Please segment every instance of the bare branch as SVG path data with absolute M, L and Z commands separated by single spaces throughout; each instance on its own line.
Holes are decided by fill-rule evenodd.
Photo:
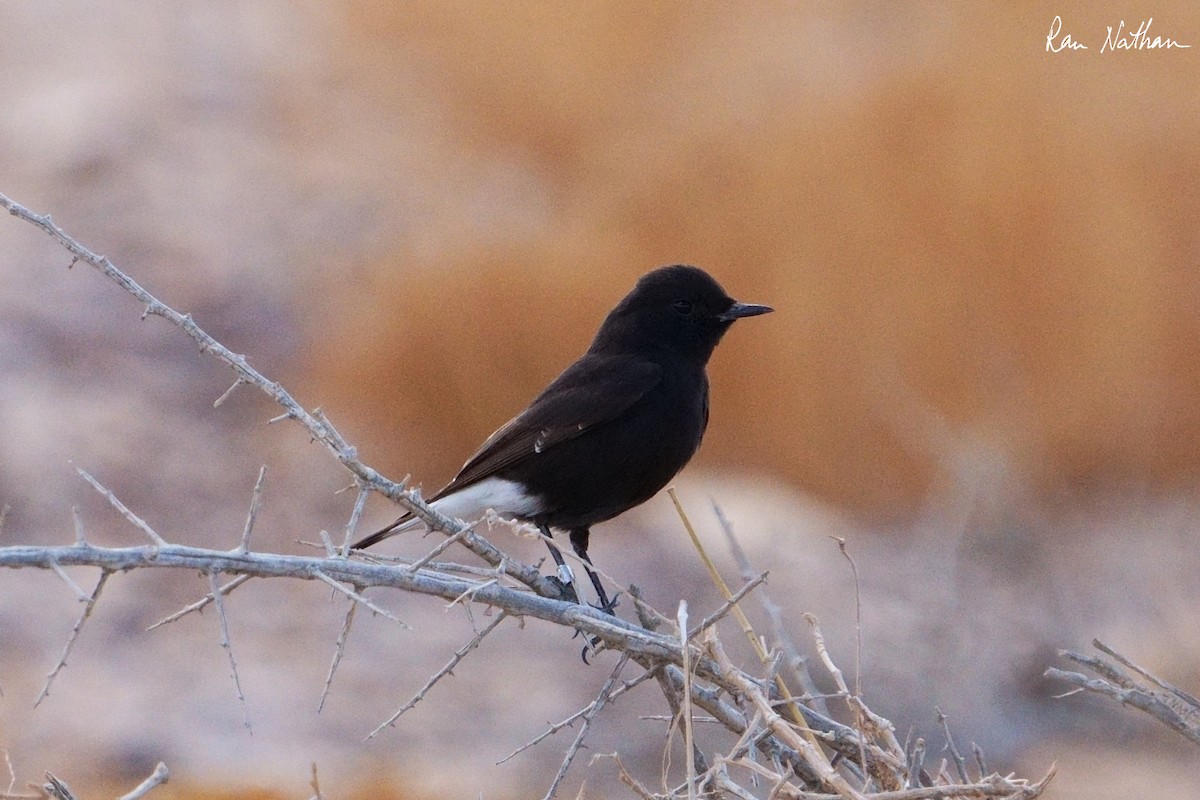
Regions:
M 1200 700 L 1189 693 L 1164 681 L 1131 661 L 1099 640 L 1093 639 L 1092 645 L 1118 662 L 1160 688 L 1174 695 L 1189 706 L 1195 709 L 1200 709 Z
M 66 665 L 67 659 L 85 622 L 90 616 L 100 596 L 108 577 L 112 574 L 110 570 L 104 569 L 101 573 L 100 577 L 81 614 L 71 632 L 58 662 L 48 675 L 45 683 L 34 703 L 36 708 L 48 694 L 53 681 L 59 673 Z
M 559 769 L 542 800 L 552 800 L 582 745 L 592 721 L 612 697 L 614 684 L 629 661 L 629 655 L 623 653 L 606 682 L 601 688 L 597 696 L 586 708 L 585 712 L 581 715 L 583 721 L 576 736 L 566 752 Z
M 71 253 L 74 259 L 86 262 L 135 298 L 144 306 L 143 319 L 150 315 L 159 316 L 178 327 L 198 344 L 202 353 L 210 354 L 230 367 L 243 382 L 259 389 L 284 409 L 285 413 L 276 419 L 294 419 L 304 427 L 314 439 L 327 446 L 341 464 L 366 485 L 390 498 L 421 519 L 432 529 L 452 535 L 462 529 L 462 524 L 439 513 L 423 502 L 416 491 L 388 480 L 359 460 L 356 449 L 349 445 L 319 408 L 310 414 L 278 383 L 270 380 L 248 364 L 244 356 L 232 352 L 202 329 L 189 314 L 183 314 L 163 303 L 117 267 L 106 257 L 94 253 L 53 223 L 49 215 L 38 215 L 0 192 L 0 205 L 12 214 L 42 229 Z M 531 567 L 508 564 L 506 568 L 512 576 L 545 597 L 558 597 L 558 588 Z M 463 536 L 463 544 L 492 566 L 498 568 L 505 564 L 503 554 L 484 538 L 472 533 Z M 158 537 L 142 523 L 141 527 L 153 537 Z
M 1191 695 L 1168 684 L 1095 639 L 1092 644 L 1114 660 L 1113 661 L 1069 651 L 1060 651 L 1060 655 L 1101 674 L 1102 678 L 1092 678 L 1080 673 L 1051 668 L 1045 671 L 1045 677 L 1061 680 L 1075 687 L 1105 696 L 1150 715 L 1194 743 L 1200 744 L 1200 704 Z
M 213 402 L 213 407 L 217 408 L 221 406 L 235 390 L 246 383 L 241 377 L 238 377 L 228 389 Z
M 720 608 L 700 622 L 695 628 L 688 632 L 687 639 L 694 639 L 732 611 L 745 596 L 765 581 L 770 572 L 764 572 L 750 580 L 724 602 Z
M 445 538 L 436 546 L 425 555 L 416 561 L 406 565 L 410 571 L 416 571 L 427 565 L 435 558 L 451 546 L 456 542 L 461 540 L 467 533 L 471 532 L 478 523 L 477 522 Z
M 106 488 L 82 468 L 77 468 L 77 472 L 103 496 L 107 499 L 110 504 L 115 509 L 132 524 L 148 536 L 153 543 L 160 546 L 167 543 L 147 523 L 131 511 L 116 497 L 114 493 Z
M 752 682 L 730 662 L 718 640 L 714 638 L 709 640 L 709 648 L 721 672 L 722 677 L 729 681 L 763 716 L 765 722 L 782 742 L 802 755 L 807 764 L 820 778 L 823 783 L 836 789 L 839 795 L 847 800 L 867 800 L 864 796 L 835 771 L 826 756 L 804 736 L 788 724 L 773 708 L 760 687 Z
M 191 613 L 201 611 L 209 604 L 213 602 L 214 596 L 209 594 L 199 600 L 172 614 L 150 625 L 146 630 L 150 631 L 167 624 L 172 623 Z M 234 589 L 250 580 L 254 576 L 250 574 L 242 574 L 220 587 L 220 594 L 228 594 Z
M 233 552 L 243 553 L 248 551 L 250 538 L 256 519 L 261 507 L 261 501 L 265 477 L 266 465 L 264 464 L 260 469 L 252 494 L 252 498 L 240 544 Z
M 344 652 L 345 646 L 358 605 L 358 602 L 351 602 L 348 608 L 344 623 L 335 646 L 335 651 L 319 702 L 317 713 L 322 711 L 330 691 L 333 678 Z
M 570 716 L 556 723 L 551 724 L 548 729 L 538 736 L 522 745 L 495 763 L 498 765 L 504 764 L 519 754 L 543 741 L 587 714 L 596 706 L 598 700 L 594 700 Z M 625 682 L 615 690 L 610 692 L 607 696 L 606 702 L 613 700 L 651 678 L 655 676 L 655 671 L 643 671 L 637 678 Z
M 72 513 L 75 535 L 75 543 L 80 546 L 86 546 L 86 542 L 85 529 L 77 507 L 73 505 Z
M 411 627 L 387 610 L 375 604 L 359 593 L 345 587 L 322 572 L 318 571 L 314 573 L 314 577 L 328 584 L 335 590 L 344 594 L 356 603 L 360 603 L 368 608 L 374 613 L 378 614 L 398 624 L 403 628 L 411 630 Z
M 958 776 L 962 783 L 968 783 L 970 779 L 967 772 L 965 759 L 959 751 L 956 746 L 950 731 L 947 717 L 940 708 L 935 706 L 937 720 L 942 727 L 946 738 L 946 747 L 949 751 L 955 764 Z
M 67 784 L 56 777 L 52 773 L 46 772 L 47 783 L 42 788 L 51 799 L 58 800 L 77 800 L 76 796 L 72 793 Z
M 139 800 L 159 785 L 165 784 L 169 778 L 169 771 L 164 763 L 159 762 L 152 774 L 136 788 L 122 797 L 118 800 Z
M 605 641 L 610 647 L 654 660 L 674 662 L 679 658 L 678 639 L 651 631 L 592 608 L 514 589 L 493 581 L 476 581 L 426 569 L 411 572 L 405 567 L 351 560 L 254 553 L 241 554 L 172 544 L 161 547 L 101 548 L 90 546 L 48 547 L 16 546 L 0 547 L 0 567 L 52 569 L 51 560 L 63 566 L 88 565 L 119 572 L 138 568 L 179 569 L 270 578 L 285 577 L 316 581 L 318 572 L 336 581 L 365 588 L 384 586 L 455 601 L 468 596 L 476 602 L 502 609 L 512 615 L 534 617 L 584 631 Z M 701 668 L 712 673 L 706 663 Z
M 209 574 L 212 588 L 212 595 L 219 621 L 220 635 L 220 644 L 227 654 L 235 687 L 236 693 L 243 711 L 244 725 L 248 730 L 252 730 L 245 697 L 240 684 L 240 680 L 235 657 L 232 648 L 228 628 L 228 623 L 219 583 L 219 574 L 213 569 Z
M 344 557 L 350 553 L 350 546 L 354 538 L 358 524 L 364 512 L 366 500 L 371 490 L 366 484 L 359 483 L 359 489 L 353 509 L 344 531 L 344 541 L 338 553 Z
M 1001 798 L 1005 800 L 1025 800 L 1039 797 L 1056 773 L 1056 768 L 1052 767 L 1042 779 L 1036 782 L 994 775 L 976 783 L 944 785 L 871 793 L 866 800 L 957 800 L 961 798 Z M 788 792 L 786 796 L 794 797 L 800 800 L 841 800 L 845 795 L 807 792 L 797 793 Z
M 477 647 L 487 635 L 499 625 L 509 614 L 503 611 L 498 613 L 491 623 L 479 632 L 453 655 L 451 659 L 436 673 L 425 684 L 409 701 L 389 718 L 374 729 L 365 739 L 371 739 L 385 728 L 394 724 L 399 717 L 412 708 L 424 698 L 425 694 L 445 676 L 452 673 L 452 671 L 470 651 Z
M 79 600 L 86 603 L 91 601 L 92 596 L 86 592 L 55 562 L 51 562 L 51 567 L 56 574 L 60 577 L 77 596 Z
M 310 784 L 314 792 L 313 797 L 309 800 L 323 800 L 323 796 L 320 788 L 317 765 L 315 761 L 311 765 L 311 774 L 312 776 Z M 351 608 L 356 607 L 352 605 Z
M 591 763 L 595 763 L 599 759 L 606 758 L 611 759 L 616 762 L 618 769 L 618 775 L 621 781 L 633 791 L 637 796 L 643 800 L 659 800 L 644 786 L 630 775 L 624 766 L 618 753 L 611 753 L 609 754 L 598 754 L 592 757 Z
M 696 769 L 695 744 L 692 720 L 691 683 L 692 678 L 688 630 L 688 608 L 686 600 L 681 600 L 678 607 L 677 622 L 678 630 L 682 632 L 681 647 L 682 666 L 684 682 L 684 690 L 682 698 L 681 709 L 685 743 L 687 790 L 689 800 L 696 800 Z
M 811 699 L 817 711 L 827 715 L 828 710 L 808 668 L 807 658 L 802 656 L 792 640 L 784 623 L 782 610 L 770 597 L 765 589 L 756 595 L 772 626 L 772 636 L 782 649 L 787 657 L 788 666 L 796 676 L 803 691 L 804 699 Z M 727 543 L 738 567 L 743 580 L 752 580 L 756 572 L 752 567 L 746 554 L 736 537 L 731 523 L 714 499 L 711 503 L 719 524 L 726 537 Z

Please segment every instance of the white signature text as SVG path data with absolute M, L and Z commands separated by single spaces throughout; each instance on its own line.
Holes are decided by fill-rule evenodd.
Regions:
M 1151 36 L 1151 27 L 1154 21 L 1152 17 L 1141 21 L 1136 28 L 1128 28 L 1122 19 L 1116 27 L 1107 26 L 1107 33 L 1103 43 L 1099 49 L 1099 53 L 1114 52 L 1120 50 L 1188 49 L 1192 46 L 1166 36 L 1157 35 Z M 1068 32 L 1064 32 L 1062 18 L 1056 15 L 1051 22 L 1045 45 L 1045 52 L 1056 53 L 1091 49 L 1084 42 Z

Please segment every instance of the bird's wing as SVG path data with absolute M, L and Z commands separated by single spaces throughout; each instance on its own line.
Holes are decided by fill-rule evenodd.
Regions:
M 509 466 L 578 436 L 590 429 L 615 418 L 631 407 L 660 382 L 662 370 L 658 364 L 632 356 L 606 356 L 587 354 L 556 378 L 531 404 L 525 411 L 494 432 L 465 464 L 456 477 L 433 498 L 441 497 L 489 477 Z

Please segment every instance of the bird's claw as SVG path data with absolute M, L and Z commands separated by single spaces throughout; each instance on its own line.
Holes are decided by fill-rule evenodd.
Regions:
M 619 604 L 619 593 L 604 603 L 593 603 L 589 604 L 591 607 L 606 613 L 615 617 L 615 609 Z
M 584 664 L 590 666 L 591 665 L 588 659 L 588 653 L 596 650 L 602 641 L 597 637 L 592 637 L 582 649 L 581 654 L 581 658 Z M 577 634 L 582 632 L 577 631 Z
M 556 587 L 560 600 L 577 604 L 579 604 L 579 599 L 574 587 L 573 582 L 565 582 L 556 576 L 548 576 L 547 580 Z

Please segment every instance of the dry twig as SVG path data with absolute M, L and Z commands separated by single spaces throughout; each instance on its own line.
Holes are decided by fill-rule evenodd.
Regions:
M 571 765 L 582 745 L 594 718 L 605 706 L 612 696 L 614 684 L 629 661 L 629 655 L 623 653 L 617 664 L 595 698 L 580 716 L 582 723 L 576 736 L 567 750 L 559 769 L 542 800 L 551 800 L 556 794 Z
M 231 668 L 231 672 L 235 687 L 236 693 L 243 711 L 243 723 L 247 730 L 252 730 L 245 696 L 242 690 L 236 660 L 232 648 L 228 627 L 228 622 L 220 589 L 218 573 L 214 570 L 209 572 L 210 581 L 212 588 L 212 595 L 218 618 L 220 634 L 220 645 L 226 652 Z
M 111 574 L 111 570 L 102 570 L 100 577 L 92 594 L 88 597 L 85 607 L 73 628 L 58 662 L 47 676 L 45 683 L 34 703 L 35 707 L 40 704 L 47 695 L 55 678 L 66 665 L 67 659 L 73 647 L 84 624 L 94 609 L 107 580 Z M 49 563 L 52 569 L 56 564 L 52 559 Z
M 1200 702 L 1192 695 L 1162 680 L 1098 640 L 1093 640 L 1092 645 L 1110 658 L 1090 656 L 1067 650 L 1058 651 L 1060 655 L 1099 674 L 1101 678 L 1092 678 L 1081 673 L 1050 668 L 1045 671 L 1045 677 L 1061 680 L 1076 687 L 1076 691 L 1090 691 L 1144 712 L 1196 744 L 1200 744 Z
M 478 646 L 486 636 L 490 633 L 508 616 L 502 611 L 496 615 L 494 619 L 456 652 L 446 664 L 425 683 L 409 701 L 386 720 L 369 733 L 365 740 L 371 739 L 385 728 L 393 725 L 399 717 L 419 703 L 425 696 L 442 678 L 451 673 L 467 654 Z
M 357 602 L 351 602 L 348 608 L 341 631 L 335 645 L 335 651 L 324 685 L 317 709 L 317 714 L 322 711 L 327 698 L 330 692 L 333 679 L 344 653 L 346 644 L 358 604 Z

